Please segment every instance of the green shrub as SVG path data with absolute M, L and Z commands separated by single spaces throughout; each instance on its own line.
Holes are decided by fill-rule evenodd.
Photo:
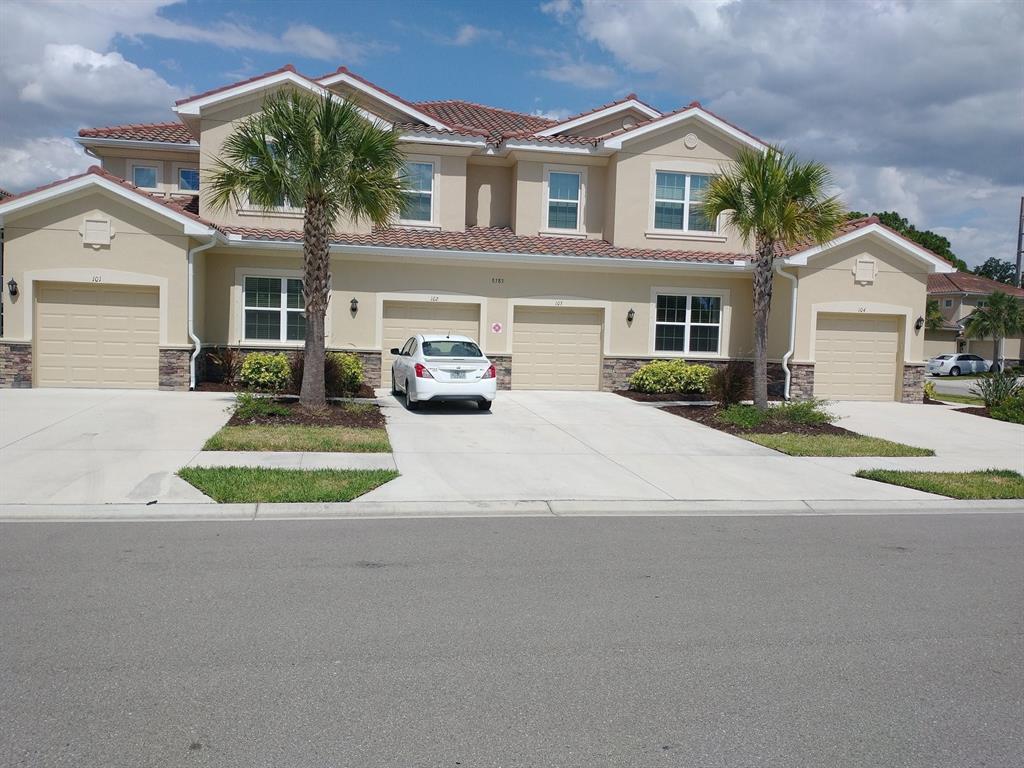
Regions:
M 684 393 L 701 394 L 706 392 L 714 371 L 711 367 L 699 364 L 691 365 L 682 360 L 655 360 L 638 369 L 629 379 L 629 388 L 640 392 L 651 393 Z
M 285 405 L 275 402 L 271 399 L 246 392 L 241 392 L 236 395 L 236 400 L 233 413 L 241 419 L 248 420 L 260 417 L 277 416 L 283 416 L 288 414 L 288 409 Z
M 930 381 L 926 381 L 924 385 L 924 398 L 927 399 L 934 400 L 938 399 L 936 390 L 934 382 Z
M 1024 391 L 1019 390 L 1017 393 L 1007 398 L 997 405 L 990 407 L 989 413 L 994 418 L 1000 420 L 1017 424 L 1024 424 Z
M 752 405 L 733 404 L 720 411 L 717 418 L 724 422 L 740 428 L 753 429 L 762 426 L 771 419 L 771 410 L 760 410 Z
M 974 384 L 971 389 L 972 394 L 975 394 L 982 399 L 987 407 L 992 408 L 999 405 L 1009 398 L 1021 391 L 1021 386 L 1014 374 L 1007 372 L 996 372 L 982 375 Z
M 241 367 L 241 373 L 240 377 L 242 384 L 251 389 L 259 391 L 279 392 L 288 387 L 291 379 L 291 368 L 287 356 L 281 353 L 254 352 L 247 355 Z
M 712 399 L 724 407 L 735 405 L 750 397 L 752 381 L 749 366 L 737 361 L 732 361 L 716 369 L 710 378 L 708 390 Z
M 358 394 L 363 383 L 363 364 L 359 357 L 351 353 L 335 352 L 328 352 L 325 359 L 325 383 L 327 396 L 352 396 Z
M 807 425 L 832 423 L 837 417 L 824 410 L 822 401 L 813 400 L 789 401 L 770 408 L 770 419 L 775 420 Z

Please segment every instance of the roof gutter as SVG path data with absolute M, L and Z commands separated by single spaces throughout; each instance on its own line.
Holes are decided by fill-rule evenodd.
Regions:
M 188 143 L 126 139 L 81 136 L 75 138 L 75 141 L 84 147 L 104 147 L 130 149 L 170 151 L 193 154 L 199 151 L 199 144 L 194 141 Z
M 195 299 L 194 270 L 195 255 L 212 247 L 218 243 L 218 238 L 214 234 L 207 243 L 189 249 L 187 257 L 187 321 L 188 335 L 194 345 L 194 350 L 190 357 L 189 380 L 189 390 L 194 390 L 196 386 L 196 362 L 202 348 L 202 343 L 195 331 L 194 312 Z

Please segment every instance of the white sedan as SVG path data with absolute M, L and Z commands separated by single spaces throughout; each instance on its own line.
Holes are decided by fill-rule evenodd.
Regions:
M 410 338 L 401 349 L 393 348 L 389 351 L 395 356 L 392 365 L 392 394 L 405 393 L 407 407 L 413 411 L 424 401 L 464 400 L 475 401 L 481 410 L 489 410 L 496 395 L 496 368 L 484 355 L 475 341 L 467 336 L 450 335 L 418 334 Z
M 977 355 L 964 353 L 956 354 L 943 354 L 929 360 L 926 365 L 926 373 L 937 376 L 943 375 L 958 376 L 962 374 L 983 373 L 993 370 L 992 362 Z

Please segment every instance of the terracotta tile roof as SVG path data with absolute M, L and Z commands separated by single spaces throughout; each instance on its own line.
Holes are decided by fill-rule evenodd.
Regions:
M 6 203 L 35 194 L 90 175 L 94 175 L 112 182 L 136 195 L 164 206 L 171 210 L 212 228 L 216 226 L 200 217 L 197 212 L 193 212 L 192 207 L 198 208 L 198 196 L 190 197 L 188 201 L 180 199 L 168 199 L 160 195 L 147 192 L 141 189 L 124 179 L 110 173 L 98 166 L 90 166 L 86 171 L 12 196 L 2 201 Z
M 765 141 L 722 117 L 703 106 L 700 102 L 696 100 L 671 112 L 664 113 L 660 116 L 646 121 L 639 121 L 634 127 L 617 129 L 608 133 L 600 138 L 604 139 L 611 138 L 667 119 L 688 110 L 696 108 L 712 116 L 761 144 L 768 144 Z
M 175 101 L 175 106 L 180 105 L 224 91 L 243 85 L 257 81 L 267 77 L 288 71 L 303 77 L 308 80 L 309 79 L 297 72 L 294 66 L 289 63 L 279 68 L 232 83 L 208 90 L 201 93 L 189 96 Z
M 1024 298 L 1024 289 L 1020 288 L 981 276 L 958 271 L 954 273 L 938 274 L 929 274 L 928 279 L 928 293 L 937 295 L 954 293 L 958 294 L 963 293 L 981 295 L 990 295 L 997 291 L 1022 298 Z
M 493 137 L 498 138 L 523 132 L 532 133 L 556 125 L 557 121 L 542 117 L 460 100 L 443 100 L 418 102 L 411 105 L 437 120 L 453 127 L 462 127 L 473 128 L 485 131 Z
M 0 200 L 15 196 L 12 193 L 7 191 L 7 190 L 0 188 Z
M 703 251 L 681 251 L 614 247 L 605 240 L 518 236 L 508 227 L 473 227 L 461 232 L 446 232 L 400 228 L 379 229 L 367 234 L 335 233 L 331 241 L 336 244 L 419 249 L 592 257 L 620 259 L 719 264 L 731 264 L 735 261 L 749 258 L 746 254 Z M 226 233 L 250 240 L 300 242 L 303 233 L 293 230 L 273 230 L 245 227 L 219 227 Z
M 413 122 L 398 122 L 393 125 L 400 131 L 407 131 L 421 133 L 427 133 L 440 135 L 461 136 L 490 137 L 490 133 L 484 130 L 473 128 L 466 126 L 461 126 L 456 129 L 453 128 L 445 129 L 436 128 L 425 124 Z
M 623 98 L 598 106 L 588 109 L 584 111 L 567 117 L 561 120 L 554 121 L 553 125 L 547 127 L 551 128 L 580 119 L 603 110 L 623 104 L 629 101 L 636 101 L 653 110 L 660 113 L 660 111 L 643 101 L 634 93 L 629 93 Z
M 78 133 L 79 137 L 121 139 L 126 140 L 163 142 L 189 144 L 196 141 L 190 131 L 181 122 L 168 122 L 166 123 L 132 124 L 81 129 Z

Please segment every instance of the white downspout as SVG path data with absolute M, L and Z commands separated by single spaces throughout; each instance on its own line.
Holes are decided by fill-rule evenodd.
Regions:
M 790 316 L 789 340 L 788 349 L 782 359 L 782 365 L 785 375 L 784 398 L 790 401 L 791 373 L 787 363 L 794 353 L 795 345 L 796 314 L 797 308 L 797 286 L 798 282 L 795 276 L 783 271 L 783 262 L 780 260 L 775 263 L 774 271 L 780 276 L 792 282 Z
M 201 341 L 195 333 L 194 312 L 194 296 L 195 292 L 194 279 L 194 255 L 208 249 L 215 245 L 217 241 L 215 237 L 205 244 L 189 249 L 187 257 L 187 267 L 188 271 L 187 280 L 187 316 L 188 335 L 194 345 L 194 350 L 190 358 L 190 369 L 189 373 L 190 379 L 189 388 L 191 392 L 196 386 L 196 361 L 202 347 Z

